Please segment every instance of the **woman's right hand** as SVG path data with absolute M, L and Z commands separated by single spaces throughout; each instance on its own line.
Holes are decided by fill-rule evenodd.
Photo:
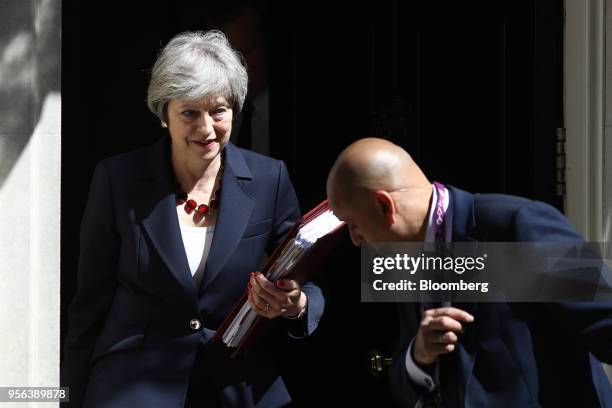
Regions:
M 306 307 L 307 300 L 306 295 L 301 289 L 299 285 L 296 281 L 282 279 L 277 281 L 276 284 L 268 280 L 264 275 L 259 272 L 253 272 L 251 276 L 248 286 L 249 293 L 248 298 L 253 309 L 258 315 L 272 319 L 281 316 L 291 317 L 299 315 L 302 310 Z

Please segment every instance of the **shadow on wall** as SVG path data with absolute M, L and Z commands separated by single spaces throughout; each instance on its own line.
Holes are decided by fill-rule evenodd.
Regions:
M 50 92 L 60 92 L 60 48 L 61 10 L 60 0 L 1 0 L 0 6 L 0 189 L 22 153 L 39 121 L 43 102 Z

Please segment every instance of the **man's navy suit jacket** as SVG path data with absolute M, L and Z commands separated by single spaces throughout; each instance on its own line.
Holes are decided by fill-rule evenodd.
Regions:
M 270 253 L 300 215 L 297 199 L 285 166 L 282 162 L 228 144 L 224 151 L 224 170 L 217 223 L 201 286 L 196 288 L 189 269 L 176 213 L 175 186 L 171 170 L 169 138 L 164 138 L 152 146 L 110 158 L 99 163 L 93 175 L 87 207 L 82 221 L 77 293 L 71 305 L 60 384 L 70 387 L 71 406 L 102 407 L 183 407 L 196 351 L 201 345 L 207 375 L 214 379 L 226 407 L 273 407 L 285 405 L 291 399 L 274 366 L 272 339 L 239 357 L 231 361 L 227 349 L 209 340 L 246 289 L 250 274 L 258 269 L 265 252 Z M 294 337 L 305 337 L 315 329 L 323 312 L 324 300 L 318 287 L 308 282 L 303 288 L 308 298 L 307 314 L 299 320 L 278 319 L 284 335 L 290 332 Z M 194 318 L 202 322 L 202 327 L 194 330 L 190 323 Z
M 455 351 L 439 358 L 439 370 L 456 370 L 459 385 L 449 392 L 455 392 L 455 403 L 442 402 L 443 406 L 455 405 L 469 407 L 612 407 L 612 390 L 599 361 L 612 363 L 612 303 L 465 303 L 452 305 L 475 315 L 475 321 L 466 328 Z M 448 211 L 452 211 L 452 237 L 454 242 L 579 242 L 583 241 L 563 215 L 549 205 L 512 196 L 488 194 L 472 194 L 449 186 L 450 204 Z M 392 392 L 402 406 L 413 407 L 418 401 L 432 399 L 423 389 L 409 379 L 405 366 L 407 347 L 416 334 L 420 321 L 420 312 L 417 303 L 399 304 L 400 322 L 400 346 L 403 350 L 393 362 L 389 375 Z

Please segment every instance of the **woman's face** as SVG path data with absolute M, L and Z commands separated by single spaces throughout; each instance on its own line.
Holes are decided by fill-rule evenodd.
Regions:
M 170 99 L 167 104 L 167 111 L 168 127 L 172 141 L 173 151 L 173 156 L 188 160 L 200 160 L 209 162 L 217 156 L 227 144 L 229 140 L 232 126 L 233 113 L 230 104 L 223 96 L 207 97 L 193 101 Z

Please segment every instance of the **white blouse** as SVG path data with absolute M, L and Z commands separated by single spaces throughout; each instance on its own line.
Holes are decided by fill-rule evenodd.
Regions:
M 196 227 L 179 224 L 190 270 L 198 288 L 201 281 L 213 238 L 214 232 L 214 227 Z

